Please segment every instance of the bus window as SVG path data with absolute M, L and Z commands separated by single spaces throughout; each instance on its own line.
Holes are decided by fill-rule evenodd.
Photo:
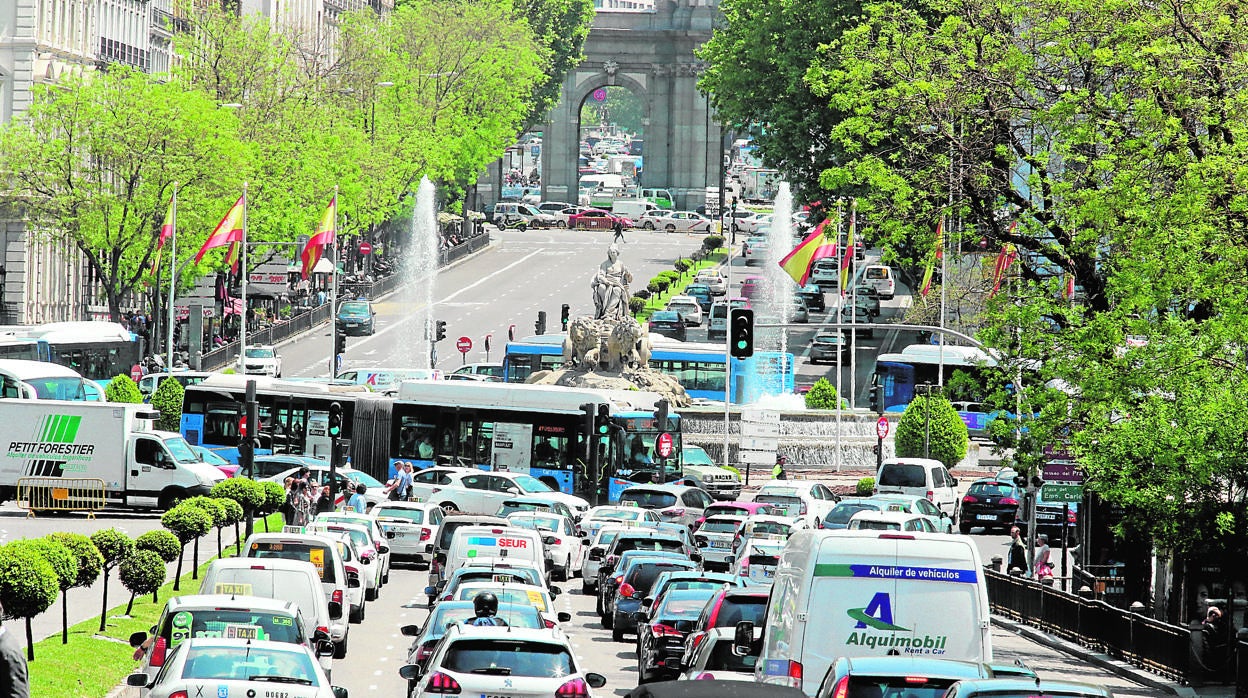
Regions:
M 568 441 L 567 437 L 550 436 L 535 434 L 533 438 L 533 447 L 531 461 L 533 465 L 540 467 L 562 467 L 567 461 L 566 457 Z
M 434 455 L 434 441 L 435 429 L 434 425 L 422 422 L 415 416 L 403 416 L 400 420 L 399 441 L 397 452 L 397 457 L 404 458 L 417 458 L 427 460 L 432 459 Z
M 490 463 L 493 443 L 493 422 L 481 422 L 476 424 L 476 463 Z

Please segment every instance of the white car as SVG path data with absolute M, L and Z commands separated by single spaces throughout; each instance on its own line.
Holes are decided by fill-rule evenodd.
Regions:
M 747 517 L 739 515 L 721 515 L 709 516 L 696 531 L 694 539 L 703 557 L 703 565 L 707 570 L 718 569 L 730 569 L 733 556 L 733 547 Z
M 364 585 L 364 597 L 367 602 L 376 599 L 380 593 L 384 568 L 382 560 L 382 551 L 375 547 L 371 533 L 367 527 L 353 524 L 318 519 L 309 523 L 305 530 L 310 533 L 330 537 L 337 537 L 348 543 L 360 565 L 360 575 Z M 385 552 L 389 550 L 388 546 L 384 546 Z
M 269 345 L 249 345 L 244 354 L 244 373 L 250 375 L 263 375 L 278 378 L 282 376 L 282 359 L 273 346 Z
M 653 209 L 645 212 L 637 219 L 636 223 L 638 227 L 648 230 L 663 229 L 665 220 L 674 212 L 664 209 Z
M 559 228 L 565 228 L 569 227 L 569 220 L 572 216 L 577 215 L 589 210 L 589 206 L 568 206 L 557 211 L 550 211 L 546 212 L 555 220 L 555 226 Z
M 451 484 L 453 477 L 464 474 L 468 474 L 481 471 L 474 468 L 451 466 L 437 466 L 426 468 L 413 473 L 410 499 L 417 502 L 430 502 L 432 495 L 443 487 Z
M 684 320 L 687 326 L 700 327 L 703 323 L 703 312 L 699 303 L 694 297 L 690 296 L 679 295 L 671 297 L 667 305 L 667 310 L 673 311 L 679 313 Z
M 735 626 L 710 628 L 703 639 L 693 647 L 686 663 L 687 667 L 678 680 L 725 680 L 754 682 L 754 667 L 758 657 L 754 655 L 737 656 L 734 652 Z
M 609 524 L 598 529 L 593 536 L 582 539 L 585 550 L 583 554 L 581 570 L 582 584 L 582 594 L 591 595 L 596 588 L 599 569 L 603 562 L 603 554 L 593 555 L 594 551 L 600 551 L 604 553 L 618 535 L 622 532 L 632 530 L 632 527 Z
M 712 294 L 716 296 L 721 296 L 726 294 L 728 290 L 728 282 L 722 273 L 716 269 L 704 269 L 697 273 L 694 283 L 706 285 L 710 288 Z
M 820 522 L 840 500 L 838 496 L 823 484 L 817 482 L 784 480 L 767 482 L 754 497 L 753 501 L 771 504 L 785 509 L 788 516 L 798 519 L 808 527 L 817 528 Z
M 183 641 L 174 651 L 165 667 L 158 674 L 150 675 L 144 671 L 127 676 L 127 685 L 148 688 L 148 698 L 168 698 L 204 695 L 206 689 L 211 696 L 258 695 L 257 687 L 267 696 L 283 696 L 287 698 L 345 698 L 346 690 L 331 686 L 312 651 L 302 645 L 253 639 L 248 627 L 239 627 L 232 638 L 194 638 Z M 265 687 L 280 687 L 279 692 Z
M 553 576 L 556 581 L 568 580 L 580 567 L 583 546 L 580 538 L 576 535 L 573 522 L 567 517 L 552 513 L 523 511 L 510 514 L 507 518 L 511 525 L 536 530 L 545 534 L 543 541 L 551 558 Z
M 589 502 L 576 496 L 555 491 L 546 484 L 527 474 L 507 472 L 484 472 L 475 468 L 446 474 L 446 483 L 432 488 L 426 496 L 420 487 L 415 487 L 415 498 L 439 504 L 445 510 L 455 509 L 467 513 L 494 514 L 505 500 L 524 494 L 541 495 L 563 502 L 575 513 L 579 514 L 589 508 Z
M 585 514 L 580 523 L 580 527 L 585 537 L 594 537 L 597 532 L 607 526 L 618 526 L 622 527 L 656 525 L 662 520 L 654 511 L 637 507 L 628 507 L 609 505 L 593 507 Z
M 607 680 L 600 674 L 582 671 L 568 638 L 562 631 L 550 630 L 456 624 L 451 626 L 423 670 L 416 664 L 405 665 L 399 669 L 400 676 L 417 684 L 411 698 L 452 694 L 470 696 L 560 696 L 592 698 L 591 690 L 604 686 Z
M 777 536 L 778 539 L 760 538 L 751 539 L 742 549 L 733 564 L 732 572 L 737 576 L 750 582 L 758 584 L 771 584 L 774 578 L 776 569 L 779 563 L 779 558 L 784 549 L 786 542 L 782 536 Z
M 671 211 L 664 217 L 643 222 L 643 228 L 647 222 L 651 223 L 654 229 L 661 229 L 667 232 L 682 232 L 711 233 L 713 223 L 710 219 L 698 213 L 691 211 Z
M 801 523 L 795 523 L 793 519 L 785 517 L 770 515 L 752 515 L 747 517 L 741 527 L 740 532 L 734 544 L 733 559 L 739 557 L 745 546 L 753 540 L 760 539 L 786 541 L 793 533 L 807 527 Z
M 438 536 L 444 513 L 440 507 L 424 502 L 387 501 L 374 506 L 370 513 L 375 519 L 385 534 L 395 534 L 389 538 L 392 558 L 410 560 L 420 564 L 429 564 L 432 559 L 431 547 Z
M 913 514 L 900 511 L 884 511 L 864 510 L 853 515 L 848 524 L 848 530 L 877 530 L 936 533 L 935 528 L 929 519 L 919 514 Z
M 368 529 L 373 541 L 373 548 L 379 551 L 382 562 L 382 582 L 387 584 L 391 566 L 391 547 L 390 538 L 371 514 L 360 514 L 352 511 L 319 513 L 315 519 L 354 524 Z M 382 550 L 383 546 L 387 550 Z

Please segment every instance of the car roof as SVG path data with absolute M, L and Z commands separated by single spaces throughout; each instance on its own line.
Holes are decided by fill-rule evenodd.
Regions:
M 855 657 L 846 659 L 851 673 L 860 675 L 883 676 L 922 676 L 930 678 L 983 678 L 987 673 L 983 665 L 977 662 L 904 656 L 880 656 L 878 657 Z
M 447 629 L 444 641 L 452 643 L 464 639 L 495 638 L 513 641 L 552 644 L 568 647 L 571 653 L 569 640 L 559 628 L 524 628 L 508 626 L 478 626 L 459 623 Z
M 182 641 L 190 648 L 223 647 L 245 649 L 249 647 L 254 649 L 302 652 L 311 655 L 310 651 L 305 645 L 284 642 L 213 637 L 192 637 Z M 213 681 L 227 681 L 230 679 L 213 679 Z
M 397 509 L 413 509 L 426 510 L 434 508 L 438 506 L 430 502 L 419 502 L 396 500 L 392 501 L 388 500 L 379 503 L 372 511 L 375 512 L 378 507 Z M 375 513 L 370 515 L 375 517 Z
M 917 514 L 896 511 L 878 510 L 863 510 L 856 513 L 851 517 L 851 521 L 856 520 L 868 520 L 894 522 L 903 522 L 923 517 Z
M 276 613 L 285 612 L 293 615 L 298 613 L 299 609 L 295 602 L 290 600 L 247 595 L 213 594 L 193 594 L 170 598 L 167 603 L 168 608 L 172 610 L 209 609 L 224 607 L 255 611 L 260 611 Z
M 640 484 L 627 487 L 623 492 L 636 491 L 656 491 L 667 492 L 675 494 L 680 494 L 685 491 L 698 488 L 686 485 L 664 484 Z
M 316 569 L 311 562 L 303 560 L 294 560 L 283 558 L 263 558 L 238 557 L 234 558 L 219 558 L 210 562 L 210 568 L 229 569 L 261 569 L 309 570 L 316 576 Z
M 957 685 L 957 695 L 979 692 L 1025 692 L 1029 695 L 1073 694 L 1078 693 L 1109 698 L 1113 695 L 1107 687 L 1080 682 L 1061 680 L 1043 680 L 1027 678 L 996 678 L 961 681 Z

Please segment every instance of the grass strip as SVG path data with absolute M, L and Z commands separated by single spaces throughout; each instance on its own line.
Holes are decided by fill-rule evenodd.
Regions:
M 93 616 L 69 628 L 69 643 L 62 645 L 60 632 L 35 643 L 35 660 L 29 664 L 31 695 L 64 698 L 103 698 L 137 667 L 128 636 L 137 631 L 148 632 L 155 623 L 169 598 L 198 593 L 199 581 L 192 579 L 192 572 L 188 571 L 180 579 L 180 591 L 174 593 L 172 580 L 163 585 L 158 593 L 159 602 L 153 603 L 151 595 L 136 597 L 130 617 L 121 617 L 130 598 L 123 596 L 121 604 L 109 609 L 105 632 L 98 633 L 99 617 Z M 70 603 L 99 605 L 99 588 L 70 589 Z M 269 529 L 281 531 L 282 521 L 280 512 L 268 516 Z M 226 557 L 234 555 L 236 546 L 229 546 L 222 551 Z M 215 556 L 198 567 L 201 580 L 205 569 Z M 264 530 L 264 519 L 256 519 L 255 530 Z M 59 613 L 59 601 L 49 611 Z
M 670 298 L 676 295 L 682 295 L 687 287 L 693 283 L 698 271 L 719 267 L 727 258 L 727 252 L 721 248 L 704 259 L 696 263 L 682 274 L 675 284 L 671 285 L 663 292 L 648 299 L 646 305 L 636 316 L 639 322 L 646 322 L 654 312 L 664 309 Z

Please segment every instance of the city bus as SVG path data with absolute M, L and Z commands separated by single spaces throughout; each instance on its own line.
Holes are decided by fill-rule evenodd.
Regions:
M 652 335 L 650 367 L 678 380 L 691 398 L 723 402 L 727 355 L 723 344 L 682 342 Z M 731 359 L 731 372 L 728 376 L 731 403 L 750 403 L 767 394 L 791 394 L 794 390 L 794 358 L 792 353 L 757 351 L 750 359 Z M 504 382 L 524 384 L 534 372 L 559 368 L 563 363 L 562 353 L 563 333 L 532 336 L 506 344 L 504 359 Z
M 0 358 L 14 358 L 52 362 L 72 369 L 85 378 L 96 381 L 108 381 L 120 374 L 130 375 L 132 367 L 140 362 L 143 354 L 142 340 L 119 323 L 94 321 L 61 322 L 29 327 L 11 328 L 0 340 Z
M 104 400 L 104 389 L 96 382 L 85 378 L 72 369 L 49 362 L 7 358 L 0 360 L 0 398 L 18 398 L 98 402 Z
M 886 411 L 903 411 L 914 398 L 915 386 L 927 383 L 934 385 L 940 384 L 941 346 L 925 344 L 915 344 L 904 347 L 900 353 L 883 353 L 877 356 L 874 378 L 874 384 L 882 386 L 883 402 Z M 982 350 L 973 347 L 945 345 L 943 349 L 943 375 L 946 383 L 955 371 L 965 372 L 976 378 L 980 378 L 983 369 L 995 367 L 997 362 Z
M 417 470 L 437 464 L 526 473 L 559 491 L 593 499 L 594 490 L 615 502 L 624 488 L 640 480 L 650 482 L 660 470 L 667 481 L 682 478 L 679 415 L 669 411 L 669 424 L 661 430 L 655 418 L 656 403 L 662 398 L 655 393 L 464 381 L 406 381 L 401 384 L 393 407 L 390 448 L 392 464 L 409 461 Z M 602 485 L 594 488 L 586 445 L 588 419 L 584 406 L 589 406 L 595 417 L 603 412 L 610 420 L 605 434 L 588 434 L 598 450 Z M 673 456 L 661 460 L 655 450 L 656 439 L 664 430 L 673 436 Z
M 190 445 L 209 448 L 233 463 L 238 463 L 238 447 L 240 440 L 240 420 L 244 413 L 247 381 L 255 380 L 259 427 L 249 433 L 260 442 L 255 454 L 282 454 L 303 455 L 329 460 L 331 452 L 331 439 L 328 433 L 329 406 L 337 401 L 344 409 L 340 447 L 343 464 L 349 457 L 352 467 L 384 480 L 389 468 L 386 446 L 390 435 L 389 423 L 392 400 L 372 393 L 364 386 L 288 381 L 263 377 L 214 373 L 201 382 L 186 387 L 180 430 Z

